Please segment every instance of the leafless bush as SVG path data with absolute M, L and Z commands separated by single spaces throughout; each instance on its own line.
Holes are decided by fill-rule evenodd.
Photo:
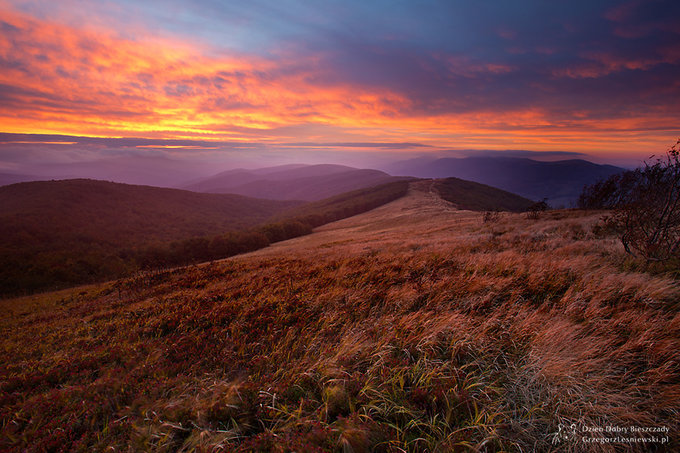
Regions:
M 545 199 L 535 203 L 530 206 L 527 210 L 527 219 L 537 219 L 540 217 L 540 213 L 546 211 L 549 207 Z
M 646 163 L 644 168 L 636 170 L 636 183 L 623 204 L 615 211 L 612 219 L 622 232 L 621 240 L 627 252 L 644 258 L 648 261 L 666 261 L 672 258 L 680 258 L 680 153 L 677 148 L 680 140 L 662 158 L 658 158 L 653 164 Z
M 643 258 L 649 262 L 662 262 L 680 259 L 680 153 L 678 149 L 679 141 L 662 157 L 655 159 L 652 163 L 646 162 L 643 167 L 614 176 L 606 180 L 585 188 L 579 201 L 581 208 L 612 209 L 612 215 L 607 220 L 607 227 L 617 232 L 625 249 L 629 254 Z

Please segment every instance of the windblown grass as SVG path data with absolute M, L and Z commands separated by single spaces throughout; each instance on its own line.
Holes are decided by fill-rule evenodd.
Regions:
M 5 314 L 0 322 L 1 344 L 0 449 L 13 451 L 130 450 L 175 451 L 383 451 L 595 451 L 646 450 L 648 445 L 583 443 L 579 437 L 556 439 L 560 426 L 668 426 L 671 442 L 656 449 L 679 448 L 680 370 L 676 353 L 680 344 L 679 290 L 677 281 L 658 275 L 622 270 L 623 253 L 615 238 L 592 234 L 599 216 L 575 211 L 548 213 L 534 221 L 517 214 L 504 214 L 492 224 L 482 222 L 482 215 L 431 204 L 431 194 L 416 189 L 410 196 L 358 217 L 325 226 L 319 232 L 232 260 L 148 275 L 101 286 L 2 302 Z

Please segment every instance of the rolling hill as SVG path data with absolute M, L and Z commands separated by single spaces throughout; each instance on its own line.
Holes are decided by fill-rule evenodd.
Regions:
M 31 182 L 0 187 L 0 272 L 2 282 L 0 292 L 25 289 L 36 289 L 51 285 L 72 284 L 125 274 L 131 270 L 131 250 L 199 236 L 215 235 L 229 231 L 242 230 L 256 226 L 299 203 L 254 199 L 237 195 L 203 194 L 186 191 L 82 179 L 74 180 Z
M 540 200 L 547 198 L 548 203 L 556 207 L 573 205 L 581 192 L 584 185 L 591 184 L 610 175 L 624 171 L 625 169 L 609 165 L 601 165 L 578 159 L 549 162 L 538 161 L 526 158 L 504 157 L 468 157 L 466 158 L 450 158 L 432 159 L 422 158 L 399 162 L 386 167 L 387 171 L 395 175 L 405 175 L 423 178 L 439 178 L 454 177 L 485 184 L 505 190 L 533 200 Z
M 396 178 L 378 170 L 360 169 L 339 165 L 323 164 L 321 165 L 290 165 L 279 167 L 272 167 L 254 170 L 245 170 L 241 169 L 226 171 L 184 187 L 188 190 L 211 193 L 231 193 L 267 199 L 316 201 L 349 191 L 378 185 L 405 178 Z
M 579 211 L 553 211 L 532 220 L 521 214 L 506 213 L 486 224 L 478 212 L 458 210 L 440 197 L 430 181 L 411 182 L 407 195 L 368 212 L 325 225 L 312 234 L 220 262 L 143 274 L 119 281 L 0 302 L 0 449 L 4 451 L 49 450 L 227 451 L 408 452 L 457 451 L 678 451 L 680 371 L 676 365 L 680 337 L 677 281 L 624 263 L 625 254 L 617 240 L 596 228 L 601 214 Z M 629 435 L 637 440 L 611 444 L 606 427 L 659 427 L 668 431 L 654 434 L 638 431 Z M 566 435 L 563 428 L 575 424 L 578 436 Z
M 79 179 L 73 180 L 30 182 L 0 187 L 0 203 L 3 207 L 0 217 L 0 244 L 3 248 L 27 244 L 48 243 L 54 240 L 70 242 L 104 243 L 116 246 L 129 246 L 170 241 L 189 236 L 199 236 L 219 233 L 225 230 L 236 230 L 254 226 L 299 203 L 255 199 L 237 195 L 215 194 L 203 194 L 175 189 L 131 185 L 94 180 Z M 22 239 L 18 241 L 17 234 L 21 234 Z
M 355 191 L 300 211 L 292 209 L 303 204 L 297 201 L 263 200 L 231 194 L 207 194 L 175 189 L 131 185 L 93 180 L 64 180 L 14 184 L 0 188 L 0 275 L 0 294 L 72 285 L 125 275 L 142 267 L 166 267 L 220 258 L 266 246 L 270 243 L 309 232 L 313 227 L 371 209 L 406 194 L 406 181 Z

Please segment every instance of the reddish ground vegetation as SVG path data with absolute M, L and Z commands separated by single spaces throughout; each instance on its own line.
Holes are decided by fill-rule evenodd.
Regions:
M 656 448 L 679 448 L 680 370 L 676 354 L 680 343 L 679 289 L 677 281 L 630 268 L 617 238 L 593 233 L 600 214 L 577 211 L 547 212 L 536 221 L 520 214 L 501 214 L 493 223 L 483 222 L 483 215 L 432 203 L 433 193 L 418 190 L 417 183 L 409 196 L 368 213 L 323 227 L 316 233 L 243 256 L 202 266 L 148 274 L 112 283 L 2 302 L 0 365 L 0 449 L 14 451 L 128 450 L 183 451 L 428 451 L 507 450 L 604 451 L 648 449 L 647 444 L 584 444 L 580 436 L 557 437 L 563 427 L 668 427 L 671 443 Z

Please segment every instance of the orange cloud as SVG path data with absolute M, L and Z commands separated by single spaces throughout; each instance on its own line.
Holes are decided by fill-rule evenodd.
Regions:
M 313 56 L 299 57 L 294 61 L 270 60 L 250 55 L 226 54 L 169 39 L 122 39 L 114 31 L 85 29 L 37 19 L 11 10 L 0 11 L 5 30 L 0 36 L 0 58 L 3 62 L 0 74 L 0 119 L 2 132 L 114 137 L 193 138 L 284 144 L 301 141 L 374 141 L 416 142 L 443 148 L 518 148 L 548 150 L 582 150 L 586 148 L 621 150 L 620 143 L 612 142 L 612 131 L 620 132 L 630 150 L 654 138 L 658 141 L 669 139 L 657 131 L 640 132 L 632 143 L 627 131 L 645 119 L 612 120 L 605 126 L 596 126 L 587 118 L 572 118 L 566 127 L 542 109 L 502 110 L 483 110 L 460 113 L 414 113 L 413 100 L 398 92 L 350 83 L 318 84 L 314 82 L 317 62 Z M 447 58 L 444 63 L 455 73 L 468 77 L 511 72 L 509 65 L 473 63 L 465 59 Z M 601 59 L 602 65 L 593 71 L 608 70 L 623 63 Z M 574 69 L 570 77 L 589 77 L 589 69 Z

